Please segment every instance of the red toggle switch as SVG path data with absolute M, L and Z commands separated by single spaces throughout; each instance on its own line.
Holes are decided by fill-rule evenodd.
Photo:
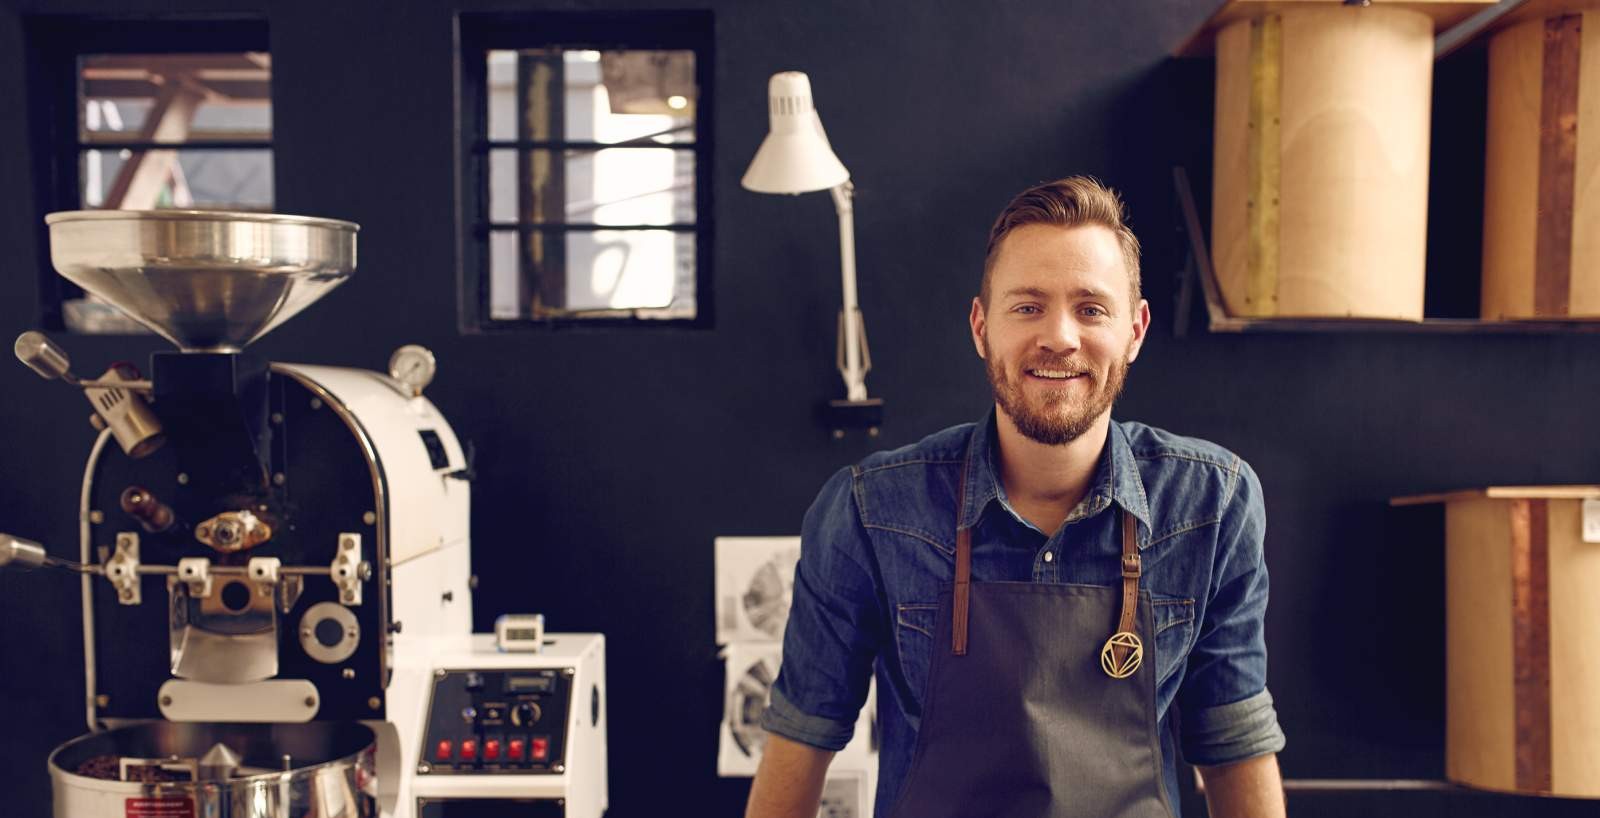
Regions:
M 436 759 L 439 761 L 447 761 L 451 759 L 453 752 L 452 742 L 449 740 L 442 740 L 438 742 L 436 750 Z
M 487 761 L 494 761 L 498 760 L 500 756 L 501 746 L 500 741 L 495 739 L 488 739 L 484 745 L 484 759 Z
M 521 739 L 513 739 L 509 741 L 508 755 L 511 760 L 522 760 L 526 754 L 526 742 Z
M 474 760 L 477 755 L 477 741 L 469 739 L 461 741 L 460 750 L 460 756 L 462 760 Z
M 549 743 L 548 738 L 542 737 L 534 737 L 531 743 L 531 759 L 538 761 L 544 760 L 548 757 Z

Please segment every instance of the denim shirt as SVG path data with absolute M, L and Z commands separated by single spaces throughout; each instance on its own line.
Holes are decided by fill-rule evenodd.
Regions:
M 881 737 L 876 815 L 887 815 L 906 778 L 916 741 L 941 594 L 953 580 L 956 524 L 972 527 L 972 580 L 1120 586 L 1120 509 L 1133 513 L 1144 571 L 1140 586 L 1151 594 L 1156 633 L 1153 640 L 1164 779 L 1174 809 L 1179 804 L 1172 719 L 1174 702 L 1184 758 L 1193 765 L 1221 765 L 1277 751 L 1285 744 L 1268 691 L 1263 624 L 1269 581 L 1263 558 L 1264 509 L 1258 477 L 1238 456 L 1214 444 L 1135 423 L 1113 422 L 1088 492 L 1059 529 L 1047 536 L 1012 510 L 998 477 L 993 411 L 985 422 L 952 427 L 899 450 L 877 453 L 831 477 L 806 515 L 780 672 L 761 723 L 770 732 L 825 750 L 839 750 L 847 743 L 875 672 Z M 968 439 L 974 443 L 965 505 L 955 509 Z

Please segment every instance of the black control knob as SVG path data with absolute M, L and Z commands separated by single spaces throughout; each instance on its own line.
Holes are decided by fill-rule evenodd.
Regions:
M 538 704 L 531 702 L 523 702 L 515 706 L 512 710 L 511 717 L 514 725 L 522 727 L 531 726 L 537 723 L 542 716 L 542 712 Z

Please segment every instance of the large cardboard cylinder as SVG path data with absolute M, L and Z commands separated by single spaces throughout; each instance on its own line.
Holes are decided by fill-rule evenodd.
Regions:
M 1274 4 L 1281 11 L 1233 21 L 1218 31 L 1212 247 L 1216 275 L 1229 314 L 1256 317 L 1349 317 L 1421 320 L 1423 311 L 1434 19 L 1412 8 L 1306 3 L 1304 9 Z
M 1547 487 L 1527 489 L 1493 489 L 1445 497 L 1447 538 L 1446 595 L 1447 619 L 1446 776 L 1457 784 L 1490 790 L 1600 799 L 1600 695 L 1600 592 L 1600 544 L 1582 541 L 1582 494 L 1600 497 L 1600 487 Z
M 1594 0 L 1540 3 L 1536 14 L 1496 32 L 1490 39 L 1483 257 L 1482 317 L 1486 319 L 1600 319 L 1600 163 L 1600 13 Z

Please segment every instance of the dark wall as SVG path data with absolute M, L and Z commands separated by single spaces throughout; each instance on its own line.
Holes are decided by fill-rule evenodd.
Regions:
M 1210 77 L 1207 64 L 1172 65 L 1166 53 L 1210 12 L 1214 2 L 713 2 L 716 54 L 714 319 L 711 329 L 570 330 L 484 337 L 458 334 L 453 24 L 456 12 L 519 9 L 511 2 L 192 2 L 188 0 L 0 0 L 0 336 L 9 338 L 37 323 L 38 208 L 31 192 L 42 159 L 29 155 L 24 17 L 35 12 L 163 15 L 245 10 L 268 20 L 273 55 L 277 209 L 359 221 L 362 265 L 353 281 L 255 346 L 269 358 L 381 369 L 395 345 L 421 342 L 436 351 L 442 372 L 429 394 L 480 454 L 473 506 L 478 627 L 505 611 L 542 610 L 555 630 L 600 630 L 609 636 L 612 814 L 624 818 L 663 812 L 739 815 L 748 784 L 714 776 L 722 672 L 712 644 L 712 538 L 723 534 L 792 534 L 819 484 L 838 466 L 981 414 L 988 395 L 964 325 L 990 219 L 1012 193 L 1033 182 L 1075 172 L 1095 173 L 1124 191 L 1145 246 L 1145 283 L 1157 320 L 1117 414 L 1215 440 L 1243 454 L 1262 476 L 1269 510 L 1271 684 L 1290 743 L 1281 760 L 1291 778 L 1440 778 L 1444 761 L 1441 515 L 1399 515 L 1385 506 L 1391 495 L 1495 483 L 1593 483 L 1600 461 L 1590 422 L 1600 375 L 1600 335 L 1172 334 L 1173 274 L 1182 260 L 1169 166 L 1188 163 L 1208 198 Z M 831 364 L 838 293 L 834 220 L 827 196 L 777 197 L 744 193 L 737 182 L 764 132 L 766 77 L 789 67 L 809 71 L 831 140 L 856 180 L 860 289 L 876 366 L 868 387 L 889 406 L 882 438 L 831 441 L 813 417 L 816 404 L 843 391 Z M 0 575 L 0 774 L 15 816 L 48 812 L 47 752 L 84 729 L 77 584 L 61 575 Z M 0 361 L 0 529 L 48 542 L 58 555 L 75 554 L 77 492 L 91 438 L 82 397 Z M 1481 187 L 1482 59 L 1468 55 L 1441 73 L 1441 140 L 1436 160 L 1430 305 L 1472 310 Z M 1577 815 L 1587 804 L 1467 794 L 1293 795 L 1295 814 Z M 151 339 L 62 337 L 84 371 L 161 348 Z M 554 8 L 668 8 L 676 3 L 573 2 Z

